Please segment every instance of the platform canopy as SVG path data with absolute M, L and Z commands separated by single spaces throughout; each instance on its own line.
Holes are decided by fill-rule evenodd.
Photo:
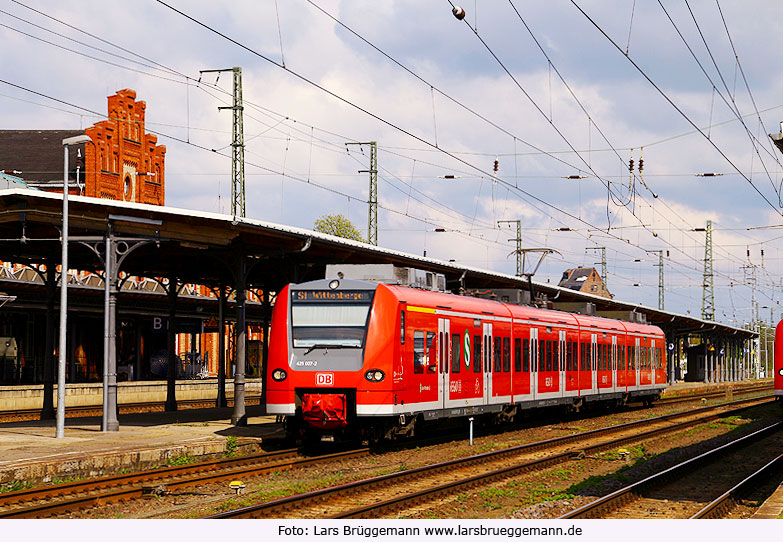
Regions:
M 74 196 L 70 196 L 70 238 L 101 238 L 110 228 L 118 238 L 143 238 L 153 241 L 137 249 L 124 261 L 121 271 L 140 277 L 166 277 L 175 274 L 181 282 L 216 286 L 220 284 L 233 285 L 241 264 L 248 267 L 247 286 L 278 292 L 285 284 L 323 278 L 326 264 L 391 264 L 444 274 L 449 290 L 528 289 L 528 280 L 519 277 L 405 253 L 299 228 L 239 217 L 174 208 Z M 59 262 L 62 195 L 27 189 L 0 190 L 0 261 L 24 264 Z M 642 313 L 648 321 L 678 335 L 693 333 L 717 333 L 745 340 L 757 335 L 754 331 L 643 306 L 637 303 L 606 298 L 559 287 L 551 284 L 532 281 L 534 291 L 544 294 L 557 305 L 561 303 L 594 304 L 597 312 Z M 90 247 L 74 240 L 71 244 L 70 268 L 101 273 L 103 266 Z M 12 286 L 5 280 L 2 288 L 11 294 Z

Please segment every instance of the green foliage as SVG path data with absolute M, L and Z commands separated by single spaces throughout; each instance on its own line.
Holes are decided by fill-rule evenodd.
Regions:
M 194 457 L 184 454 L 186 455 L 181 455 L 169 458 L 167 461 L 167 466 L 179 466 L 191 464 L 196 461 Z
M 31 488 L 33 483 L 27 481 L 19 480 L 15 480 L 11 482 L 0 486 L 0 493 L 4 493 L 8 492 L 19 491 Z
M 345 217 L 341 214 L 335 214 L 331 215 L 324 215 L 316 220 L 314 226 L 315 231 L 335 236 L 354 240 L 362 242 L 366 241 L 355 226 Z
M 238 449 L 238 442 L 236 436 L 229 436 L 226 438 L 225 455 L 227 457 L 233 457 L 236 453 Z

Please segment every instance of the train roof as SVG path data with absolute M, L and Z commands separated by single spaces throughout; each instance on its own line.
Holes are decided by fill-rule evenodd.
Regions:
M 584 327 L 593 327 L 603 330 L 615 330 L 621 332 L 630 332 L 659 335 L 663 335 L 662 331 L 658 326 L 641 324 L 596 316 L 585 315 L 522 305 L 507 304 L 499 301 L 469 296 L 461 296 L 443 292 L 431 291 L 396 285 L 382 285 L 391 291 L 400 302 L 405 302 L 410 305 L 439 306 L 445 308 L 462 310 L 480 313 L 490 313 L 500 316 L 513 316 L 514 318 L 538 320 L 542 323 L 577 325 Z

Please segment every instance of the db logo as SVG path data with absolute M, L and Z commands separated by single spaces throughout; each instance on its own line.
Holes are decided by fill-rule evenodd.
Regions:
M 334 373 L 316 373 L 316 386 L 334 386 Z

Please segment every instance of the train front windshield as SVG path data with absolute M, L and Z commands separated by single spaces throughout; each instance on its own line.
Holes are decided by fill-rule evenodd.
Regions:
M 325 347 L 362 348 L 364 344 L 365 331 L 371 305 L 373 291 L 345 291 L 304 290 L 292 292 L 291 320 L 293 344 L 295 348 L 320 348 Z

